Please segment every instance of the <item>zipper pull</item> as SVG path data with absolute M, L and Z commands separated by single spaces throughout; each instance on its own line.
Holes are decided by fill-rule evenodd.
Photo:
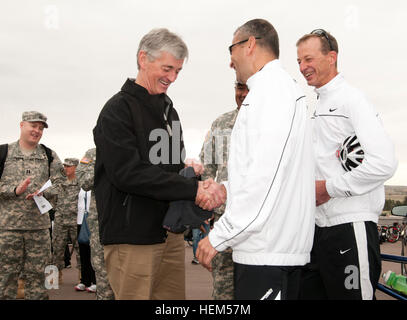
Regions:
M 127 204 L 128 199 L 129 195 L 130 194 L 127 194 L 124 200 L 123 204 L 124 208 Z
M 165 113 L 163 114 L 164 118 L 168 133 L 169 133 L 170 137 L 172 137 L 172 130 L 169 124 L 167 119 L 167 115 Z

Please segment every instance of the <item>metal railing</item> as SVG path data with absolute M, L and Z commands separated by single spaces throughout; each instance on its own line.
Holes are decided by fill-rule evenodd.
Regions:
M 407 301 L 407 296 L 401 294 L 389 287 L 380 283 L 377 284 L 377 289 L 394 298 L 401 300 Z M 407 257 L 403 256 L 385 254 L 381 254 L 382 261 L 394 262 L 403 264 L 406 263 L 407 265 Z

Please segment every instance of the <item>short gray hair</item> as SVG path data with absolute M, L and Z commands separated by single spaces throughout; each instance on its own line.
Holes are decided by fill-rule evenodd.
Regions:
M 141 39 L 137 53 L 137 58 L 140 51 L 145 51 L 150 60 L 154 60 L 159 57 L 160 53 L 165 51 L 173 55 L 177 60 L 182 59 L 188 59 L 188 49 L 185 43 L 179 36 L 165 28 L 152 29 L 149 33 L 148 33 Z M 140 69 L 139 63 L 137 60 L 138 69 Z

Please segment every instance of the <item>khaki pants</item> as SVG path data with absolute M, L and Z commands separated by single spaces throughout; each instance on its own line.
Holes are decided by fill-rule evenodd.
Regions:
M 127 244 L 111 245 L 104 245 L 104 251 L 105 263 L 110 284 L 117 300 L 129 300 L 133 299 L 142 300 L 185 300 L 185 248 L 183 234 L 178 234 L 168 233 L 168 237 L 165 243 L 150 245 L 131 245 Z

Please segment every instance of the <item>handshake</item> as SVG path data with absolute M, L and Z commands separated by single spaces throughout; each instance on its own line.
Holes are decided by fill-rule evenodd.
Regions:
M 195 204 L 205 210 L 211 211 L 225 203 L 227 195 L 226 188 L 221 184 L 216 183 L 212 178 L 202 181 L 198 181 L 198 189 L 195 201 Z
M 195 201 L 195 204 L 199 206 L 205 210 L 211 211 L 225 203 L 227 194 L 226 189 L 223 185 L 217 183 L 211 178 L 204 181 L 198 181 L 198 189 Z M 198 161 L 191 159 L 187 159 L 185 162 L 185 167 L 189 166 L 193 168 L 197 177 L 203 173 L 204 169 L 203 165 Z

